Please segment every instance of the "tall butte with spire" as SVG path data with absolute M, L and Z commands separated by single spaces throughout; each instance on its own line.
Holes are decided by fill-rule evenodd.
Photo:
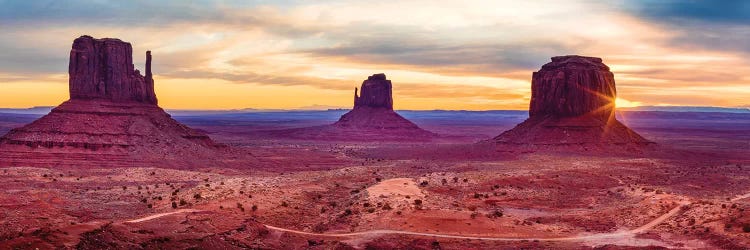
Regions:
M 532 93 L 529 110 L 529 118 L 512 129 L 504 132 L 493 139 L 495 143 L 504 146 L 518 146 L 532 148 L 552 148 L 571 147 L 575 149 L 590 150 L 611 146 L 639 146 L 653 144 L 629 128 L 616 119 L 615 112 L 616 89 L 614 75 L 601 58 L 572 55 L 554 57 L 538 71 L 533 73 L 531 88 Z
M 339 120 L 332 124 L 319 126 L 271 131 L 269 136 L 306 140 L 356 141 L 391 141 L 396 142 L 419 141 L 427 141 L 435 138 L 436 134 L 425 130 L 395 112 L 393 106 L 392 82 L 386 78 L 386 74 L 380 73 L 368 77 L 362 84 L 360 88 L 354 88 L 353 109 L 341 116 Z
M 332 126 L 341 130 L 358 130 L 364 133 L 380 133 L 384 136 L 391 135 L 400 135 L 422 137 L 427 137 L 432 136 L 432 133 L 422 129 L 412 122 L 404 118 L 393 110 L 393 105 L 392 82 L 387 79 L 385 74 L 381 73 L 370 76 L 364 81 L 359 89 L 359 96 L 355 87 L 354 96 L 354 105 L 352 110 L 342 116 Z
M 96 39 L 90 36 L 82 36 L 74 40 L 70 53 L 69 70 L 69 99 L 53 109 L 50 113 L 27 125 L 12 130 L 0 139 L 0 165 L 51 166 L 63 165 L 132 166 L 139 163 L 150 164 L 156 162 L 162 165 L 171 160 L 184 162 L 200 158 L 209 158 L 220 145 L 216 144 L 206 135 L 177 122 L 158 105 L 151 68 L 152 57 L 150 51 L 146 53 L 145 77 L 133 65 L 131 44 L 112 38 Z

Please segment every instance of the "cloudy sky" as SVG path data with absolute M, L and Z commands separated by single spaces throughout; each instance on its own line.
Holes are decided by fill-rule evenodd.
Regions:
M 119 38 L 134 45 L 136 67 L 142 69 L 146 50 L 152 50 L 157 94 L 163 107 L 189 109 L 351 107 L 353 90 L 370 74 L 385 72 L 394 84 L 395 105 L 397 109 L 527 109 L 531 74 L 555 55 L 575 54 L 602 57 L 615 74 L 621 106 L 641 105 L 741 106 L 750 105 L 750 2 L 741 0 L 711 1 L 684 0 L 588 1 L 566 0 L 532 1 L 446 1 L 424 0 L 382 1 L 222 1 L 200 0 L 189 1 L 49 0 L 30 1 L 0 0 L 0 107 L 26 107 L 58 104 L 67 99 L 67 64 L 72 40 L 81 35 Z

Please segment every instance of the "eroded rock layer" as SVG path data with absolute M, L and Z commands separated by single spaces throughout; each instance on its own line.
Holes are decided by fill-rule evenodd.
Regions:
M 652 143 L 620 122 L 615 117 L 615 106 L 616 90 L 614 76 L 600 58 L 577 56 L 560 56 L 552 58 L 552 62 L 545 64 L 538 72 L 534 72 L 532 78 L 532 94 L 529 111 L 529 118 L 512 129 L 504 132 L 493 139 L 496 143 L 508 146 L 523 146 L 533 148 L 553 146 L 570 146 L 576 149 L 594 149 L 612 145 L 646 145 Z

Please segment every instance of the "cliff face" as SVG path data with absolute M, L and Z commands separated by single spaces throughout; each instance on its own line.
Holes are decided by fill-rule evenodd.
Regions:
M 380 73 L 370 76 L 362 83 L 359 96 L 357 94 L 355 89 L 354 109 L 361 107 L 378 108 L 382 108 L 390 110 L 393 110 L 392 88 L 392 84 L 390 80 L 387 80 L 385 74 Z
M 156 105 L 157 101 L 154 91 L 153 81 L 151 73 L 151 54 L 147 51 L 146 76 L 142 76 L 139 71 L 134 68 L 132 57 L 132 47 L 129 43 L 110 38 L 96 39 L 89 36 L 82 36 L 74 40 L 70 54 L 69 69 L 69 83 L 70 99 L 75 100 L 103 99 L 115 102 L 136 102 Z
M 529 111 L 529 116 L 542 116 L 571 117 L 583 115 L 592 115 L 607 120 L 614 112 L 614 101 L 616 97 L 616 87 L 613 73 L 609 71 L 609 67 L 602 63 L 602 59 L 593 57 L 573 56 L 552 57 L 552 62 L 545 64 L 538 72 L 534 72 L 532 78 L 532 96 Z

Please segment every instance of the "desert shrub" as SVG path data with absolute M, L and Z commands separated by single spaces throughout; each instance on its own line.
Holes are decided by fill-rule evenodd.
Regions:
M 147 205 L 148 208 L 152 208 L 154 206 L 151 204 L 147 204 Z
M 415 205 L 420 206 L 422 205 L 422 200 L 418 199 L 415 199 L 414 202 Z
M 382 209 L 385 210 L 390 210 L 393 208 L 387 203 L 383 205 Z
M 288 203 L 286 201 L 282 201 L 281 206 L 286 207 L 288 207 Z
M 428 181 L 422 181 L 420 184 L 420 186 L 424 187 L 428 185 L 429 184 Z
M 257 211 L 258 207 L 257 205 L 253 205 L 251 208 L 252 211 Z
M 743 232 L 748 233 L 750 233 L 750 224 L 744 224 L 742 228 Z
M 177 203 L 174 201 L 172 201 L 171 205 L 173 209 L 176 209 L 177 207 Z
M 184 199 L 180 199 L 179 201 L 179 205 L 182 206 L 188 205 L 187 204 L 187 203 Z
M 503 216 L 503 212 L 499 210 L 495 210 L 492 214 L 493 217 L 498 218 Z
M 352 214 L 352 213 L 351 209 L 345 209 L 344 214 L 344 216 L 347 216 Z
M 476 199 L 478 199 L 482 197 L 482 195 L 478 193 L 474 193 L 473 197 Z
M 371 208 L 367 209 L 368 214 L 369 213 L 371 213 L 375 212 L 375 208 Z
M 202 197 L 200 193 L 195 193 L 197 194 L 194 194 L 193 198 L 197 200 L 200 200 Z

